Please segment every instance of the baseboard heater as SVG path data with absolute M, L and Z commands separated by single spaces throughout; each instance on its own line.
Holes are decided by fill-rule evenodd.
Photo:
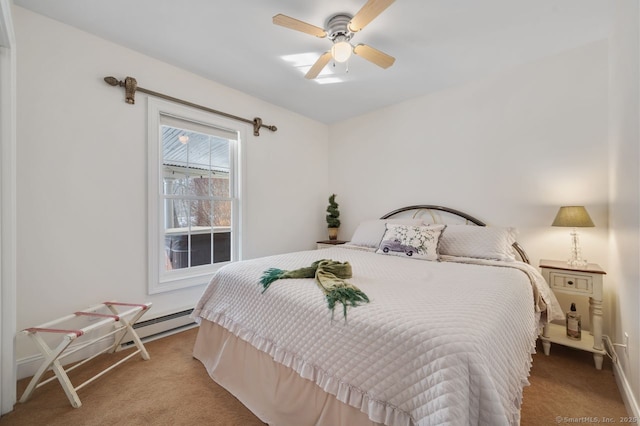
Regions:
M 139 322 L 132 326 L 142 341 L 150 341 L 188 329 L 196 326 L 196 324 L 190 316 L 194 309 L 189 309 Z M 132 339 L 125 335 L 122 347 L 127 347 L 134 344 Z

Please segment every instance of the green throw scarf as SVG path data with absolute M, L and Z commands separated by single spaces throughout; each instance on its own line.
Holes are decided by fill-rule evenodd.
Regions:
M 263 294 L 273 282 L 279 279 L 296 278 L 315 278 L 317 284 L 325 295 L 329 308 L 332 312 L 332 319 L 335 306 L 337 302 L 342 303 L 343 307 L 343 314 L 346 321 L 348 305 L 356 307 L 362 302 L 369 302 L 368 296 L 355 286 L 344 280 L 352 277 L 352 270 L 349 262 L 341 262 L 325 259 L 314 262 L 311 266 L 289 271 L 283 270 L 275 268 L 271 268 L 264 272 L 260 282 L 263 287 Z

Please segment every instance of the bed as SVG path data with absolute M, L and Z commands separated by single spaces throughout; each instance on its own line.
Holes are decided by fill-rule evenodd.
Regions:
M 491 227 L 465 213 L 441 206 L 417 205 L 394 210 L 379 219 L 361 222 L 350 243 L 340 246 L 253 259 L 227 265 L 216 273 L 195 307 L 192 315 L 200 325 L 193 353 L 214 380 L 228 390 L 264 422 L 273 425 L 470 425 L 518 425 L 523 386 L 527 385 L 536 338 L 545 322 L 562 317 L 554 295 L 515 239 L 515 229 Z M 352 277 L 344 280 L 366 294 L 369 302 L 330 310 L 314 278 L 296 278 L 275 280 L 266 291 L 259 282 L 272 267 L 284 271 L 301 270 L 322 258 L 351 265 Z

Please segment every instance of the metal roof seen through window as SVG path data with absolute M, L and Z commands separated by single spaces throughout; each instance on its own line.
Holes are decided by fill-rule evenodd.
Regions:
M 226 139 L 214 136 L 163 125 L 162 130 L 163 164 L 168 166 L 185 167 L 194 169 L 209 170 L 224 172 L 228 172 L 230 165 L 230 141 Z

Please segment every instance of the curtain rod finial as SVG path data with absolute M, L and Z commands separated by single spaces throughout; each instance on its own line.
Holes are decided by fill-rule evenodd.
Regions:
M 260 136 L 259 131 L 261 127 L 263 127 L 274 132 L 277 131 L 277 127 L 273 125 L 267 125 L 263 124 L 263 122 L 261 118 L 257 117 L 255 117 L 253 121 L 254 132 L 254 136 Z
M 115 77 L 111 76 L 106 76 L 108 77 L 104 77 L 104 81 L 108 84 L 112 86 L 118 86 L 119 84 L 119 82 Z

